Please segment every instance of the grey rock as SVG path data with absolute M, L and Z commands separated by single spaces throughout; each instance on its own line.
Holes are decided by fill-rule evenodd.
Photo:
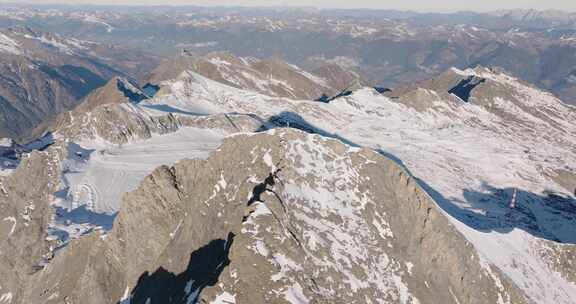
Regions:
M 161 167 L 144 180 L 139 188 L 125 196 L 123 206 L 111 232 L 106 236 L 93 235 L 73 242 L 59 253 L 51 264 L 31 278 L 23 303 L 117 303 L 130 297 L 137 303 L 183 303 L 196 296 L 202 304 L 218 297 L 233 295 L 237 303 L 285 303 L 293 297 L 313 303 L 363 303 L 372 301 L 436 303 L 495 303 L 500 296 L 516 303 L 529 303 L 518 289 L 496 269 L 483 264 L 473 248 L 445 217 L 405 171 L 392 161 L 370 150 L 352 148 L 337 141 L 295 131 L 284 130 L 256 135 L 231 136 L 208 160 L 184 160 L 171 167 Z M 200 278 L 195 270 L 207 275 Z

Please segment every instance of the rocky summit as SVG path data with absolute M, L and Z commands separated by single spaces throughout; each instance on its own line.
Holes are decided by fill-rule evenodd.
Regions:
M 245 134 L 229 137 L 207 160 L 182 160 L 171 166 L 159 167 L 143 180 L 137 189 L 124 196 L 119 214 L 111 231 L 105 235 L 97 231 L 69 244 L 42 270 L 32 275 L 26 289 L 16 296 L 24 303 L 167 303 L 272 303 L 324 303 L 333 302 L 362 303 L 378 301 L 418 303 L 493 303 L 500 298 L 517 303 L 528 303 L 526 297 L 500 271 L 486 263 L 434 205 L 432 200 L 403 168 L 379 153 L 346 145 L 339 141 L 288 129 L 282 129 L 254 135 Z

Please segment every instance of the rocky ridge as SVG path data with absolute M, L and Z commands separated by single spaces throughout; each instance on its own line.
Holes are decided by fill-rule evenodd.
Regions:
M 360 80 L 358 75 L 335 64 L 324 64 L 309 72 L 281 60 L 272 58 L 263 60 L 250 57 L 237 57 L 229 53 L 221 52 L 216 52 L 201 56 L 187 54 L 166 60 L 155 69 L 148 78 L 148 83 L 157 84 L 178 78 L 184 71 L 191 71 L 210 79 L 233 87 L 257 92 L 271 96 L 313 100 L 319 98 L 324 94 L 331 96 L 347 90 Z
M 440 298 L 446 303 L 495 303 L 499 298 L 517 303 L 527 302 L 522 292 L 514 288 L 497 270 L 485 265 L 470 245 L 435 208 L 431 200 L 405 171 L 392 161 L 370 150 L 351 148 L 337 141 L 288 130 L 279 130 L 267 134 L 235 136 L 225 140 L 224 144 L 205 161 L 184 160 L 171 167 L 160 167 L 144 180 L 138 189 L 126 195 L 114 228 L 106 237 L 92 236 L 73 242 L 60 253 L 53 262 L 35 276 L 24 299 L 36 303 L 57 303 L 63 299 L 70 302 L 99 303 L 115 303 L 122 301 L 161 303 L 212 302 L 224 299 L 236 303 L 277 303 L 345 301 L 355 303 L 375 301 L 434 303 Z

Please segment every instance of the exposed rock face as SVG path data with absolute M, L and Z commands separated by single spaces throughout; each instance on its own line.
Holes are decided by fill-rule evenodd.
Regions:
M 500 73 L 480 69 L 473 71 L 451 70 L 431 85 L 387 97 L 368 87 L 325 103 L 268 96 L 220 84 L 194 73 L 183 73 L 180 79 L 167 85 L 169 93 L 137 103 L 102 104 L 87 112 L 75 111 L 66 114 L 55 129 L 56 144 L 32 154 L 40 157 L 36 163 L 22 163 L 15 172 L 2 179 L 23 188 L 19 181 L 34 176 L 47 186 L 29 194 L 43 199 L 44 208 L 35 207 L 38 232 L 28 244 L 14 244 L 2 253 L 9 257 L 26 245 L 30 256 L 12 266 L 0 295 L 9 293 L 14 303 L 183 303 L 191 302 L 280 303 L 361 303 L 383 301 L 397 303 L 570 303 L 574 291 L 573 258 L 575 240 L 571 229 L 576 218 L 576 204 L 565 188 L 572 184 L 573 108 L 548 95 Z M 113 200 L 114 226 L 82 232 L 51 254 L 52 230 L 54 210 L 44 206 L 56 203 L 56 197 L 93 211 Z M 9 243 L 14 206 L 24 206 L 25 215 L 30 212 L 28 194 L 14 193 L 2 215 L 10 219 L 0 225 Z M 287 129 L 227 137 L 219 150 L 216 146 L 225 134 L 268 130 L 271 126 L 297 128 L 318 136 Z M 182 141 L 180 148 L 203 151 L 168 156 L 158 152 Z M 470 88 L 468 101 L 449 92 L 453 87 Z M 36 168 L 50 159 L 56 170 L 45 175 Z M 75 190 L 84 185 L 98 193 L 96 200 Z M 205 136 L 194 128 L 222 130 L 220 134 Z M 208 156 L 208 160 L 182 160 L 172 166 L 174 159 Z M 150 168 L 150 153 L 172 161 L 154 159 Z M 190 129 L 192 136 L 170 137 Z M 70 232 L 77 226 L 56 222 Z M 121 156 L 135 158 L 130 163 L 122 160 Z M 130 178 L 130 187 L 118 184 Z M 21 268 L 34 270 L 23 276 Z
M 360 303 L 382 301 L 408 303 L 496 303 L 499 298 L 516 303 L 528 303 L 520 292 L 496 270 L 484 263 L 465 239 L 436 208 L 432 202 L 407 173 L 392 161 L 372 151 L 352 148 L 337 141 L 295 131 L 279 131 L 258 135 L 242 135 L 231 137 L 207 160 L 184 160 L 171 167 L 161 167 L 143 181 L 139 189 L 127 194 L 113 229 L 106 237 L 92 236 L 71 243 L 43 270 L 33 276 L 21 303 L 127 303 L 188 303 L 196 299 L 202 303 L 225 299 L 233 303 L 288 303 L 292 302 L 329 303 L 339 302 Z
M 165 134 L 174 132 L 182 127 L 196 127 L 206 129 L 220 129 L 232 132 L 248 132 L 258 130 L 265 122 L 256 115 L 227 114 L 192 116 L 181 115 L 177 113 L 155 112 L 151 109 L 148 113 L 145 108 L 136 106 L 132 104 L 126 103 L 122 104 L 112 104 L 99 106 L 90 112 L 80 113 L 75 111 L 64 113 L 53 127 L 57 135 L 67 139 L 80 141 L 101 138 L 111 143 L 123 144 L 133 140 L 150 138 L 154 134 Z
M 549 176 L 568 191 L 573 193 L 576 197 L 576 170 L 570 170 L 568 168 L 564 169 L 551 170 L 548 172 L 544 172 Z
M 93 110 L 97 107 L 104 104 L 119 104 L 131 102 L 137 103 L 148 98 L 146 94 L 134 84 L 129 81 L 128 79 L 120 77 L 114 77 L 104 86 L 95 90 L 86 97 L 79 106 L 74 109 L 77 112 L 89 112 Z
M 576 109 L 563 103 L 552 95 L 541 91 L 501 72 L 481 68 L 474 70 L 449 70 L 444 76 L 394 96 L 386 97 L 369 87 L 333 100 L 329 104 L 295 101 L 242 91 L 216 83 L 191 72 L 171 85 L 171 93 L 155 101 L 156 106 L 169 105 L 187 112 L 204 109 L 215 112 L 257 113 L 276 126 L 296 128 L 340 139 L 346 142 L 382 151 L 409 169 L 457 227 L 489 263 L 495 265 L 537 303 L 572 303 L 576 289 L 565 274 L 573 272 L 571 268 L 560 270 L 547 261 L 558 260 L 561 265 L 571 267 L 564 252 L 572 250 L 575 243 L 573 228 L 576 222 L 572 185 L 575 131 L 572 121 L 576 118 Z M 476 84 L 470 91 L 470 98 L 466 102 L 448 91 L 472 76 Z M 550 245 L 545 260 L 539 253 L 542 242 Z
M 0 63 L 0 68 L 3 72 L 3 79 L 0 83 L 0 102 L 2 110 L 0 112 L 0 136 L 18 137 L 24 134 L 46 119 L 52 118 L 58 113 L 70 109 L 76 105 L 79 99 L 93 89 L 104 84 L 106 75 L 99 75 L 83 67 L 63 66 L 58 66 L 46 64 L 42 66 L 38 66 L 29 59 L 16 57 L 17 58 L 7 58 Z
M 181 56 L 168 60 L 160 65 L 150 76 L 149 82 L 158 84 L 163 81 L 176 79 L 183 71 L 192 71 L 215 81 L 238 88 L 250 90 L 273 96 L 312 100 L 318 98 L 324 94 L 332 96 L 348 89 L 359 81 L 357 75 L 336 65 L 328 65 L 320 66 L 311 73 L 277 59 L 262 60 L 254 58 L 239 58 L 227 53 L 212 53 L 202 57 L 190 56 Z
M 18 168 L 9 176 L 0 178 L 0 260 L 3 260 L 0 264 L 0 284 L 1 288 L 0 293 L 2 299 L 9 298 L 13 301 L 3 300 L 8 303 L 22 303 L 22 295 L 30 275 L 39 270 L 45 259 L 45 254 L 49 252 L 49 245 L 45 241 L 48 224 L 53 213 L 49 204 L 50 198 L 57 188 L 59 171 L 58 164 L 59 154 L 57 150 L 49 149 L 47 151 L 41 152 L 36 151 L 30 154 L 25 154 Z
M 1 246 L 0 285 L 0 297 L 10 297 L 12 303 L 29 303 L 23 299 L 21 294 L 30 290 L 28 283 L 33 275 L 39 271 L 51 271 L 51 261 L 55 254 L 72 264 L 89 253 L 80 253 L 76 250 L 95 250 L 91 245 L 78 248 L 76 241 L 66 245 L 56 238 L 58 233 L 64 233 L 63 239 L 71 238 L 65 230 L 55 230 L 55 221 L 63 210 L 54 209 L 55 198 L 64 195 L 76 196 L 74 188 L 61 188 L 68 183 L 63 177 L 67 170 L 78 170 L 82 167 L 69 167 L 70 159 L 85 156 L 71 152 L 70 144 L 66 141 L 96 139 L 118 144 L 143 140 L 159 134 L 173 133 L 187 124 L 199 128 L 221 130 L 229 129 L 234 132 L 245 131 L 253 131 L 262 125 L 259 119 L 246 115 L 227 115 L 203 117 L 181 121 L 174 117 L 166 119 L 174 124 L 166 128 L 157 126 L 163 118 L 156 120 L 150 116 L 144 118 L 137 115 L 144 115 L 128 105 L 110 105 L 117 109 L 101 109 L 109 116 L 98 116 L 98 108 L 91 112 L 82 114 L 90 117 L 101 118 L 106 124 L 97 124 L 95 120 L 85 119 L 76 121 L 84 124 L 70 124 L 71 130 L 79 127 L 89 131 L 75 133 L 64 129 L 55 136 L 66 140 L 58 140 L 52 145 L 40 151 L 23 154 L 16 170 L 5 176 L 0 176 L 0 242 Z M 74 225 L 89 232 L 94 228 L 86 225 L 93 219 L 82 217 L 66 224 L 72 232 Z M 69 211 L 72 215 L 80 209 L 96 212 L 91 205 Z M 119 181 L 123 186 L 130 177 L 130 172 L 123 172 L 124 176 Z M 74 248 L 71 256 L 61 249 L 64 245 Z M 68 286 L 78 283 L 65 279 L 57 284 Z M 106 274 L 100 274 L 103 281 L 115 284 Z M 92 297 L 90 301 L 102 303 L 99 297 Z M 67 272 L 71 268 L 65 267 L 56 271 Z M 41 291 L 40 296 L 46 300 L 46 291 Z M 165 160 L 157 159 L 157 163 L 170 163 Z M 49 231 L 57 231 L 57 235 L 48 235 Z M 85 236 L 82 241 L 90 240 L 90 236 Z M 105 296 L 114 299 L 115 293 Z M 92 188 L 99 191 L 112 191 L 104 189 Z M 92 216 L 107 216 L 94 213 Z M 95 277 L 93 284 L 99 284 Z M 117 134 L 115 128 L 122 130 Z M 120 113 L 115 117 L 114 112 Z

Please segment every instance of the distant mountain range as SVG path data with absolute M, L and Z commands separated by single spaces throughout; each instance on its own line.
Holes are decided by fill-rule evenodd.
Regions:
M 341 62 L 374 86 L 395 87 L 434 77 L 453 66 L 461 69 L 472 68 L 478 65 L 502 67 L 514 75 L 541 88 L 552 92 L 568 103 L 576 103 L 576 26 L 574 14 L 554 11 L 515 10 L 486 13 L 463 12 L 448 14 L 361 10 L 273 9 L 175 7 L 97 7 L 84 8 L 72 6 L 4 6 L 0 10 L 0 26 L 8 27 L 22 25 L 38 28 L 69 37 L 106 44 L 115 44 L 135 50 L 141 50 L 165 57 L 172 57 L 185 52 L 201 56 L 216 51 L 229 52 L 238 57 L 252 57 L 260 59 L 278 58 L 309 70 L 327 63 Z
M 70 39 L 46 32 L 23 27 L 17 27 L 0 32 L 0 104 L 0 136 L 24 139 L 33 137 L 35 128 L 60 113 L 72 109 L 81 102 L 79 101 L 93 90 L 103 85 L 114 75 L 137 76 L 140 71 L 153 63 L 139 63 L 144 57 L 139 56 L 137 52 L 129 53 L 117 48 L 97 43 L 74 39 Z

